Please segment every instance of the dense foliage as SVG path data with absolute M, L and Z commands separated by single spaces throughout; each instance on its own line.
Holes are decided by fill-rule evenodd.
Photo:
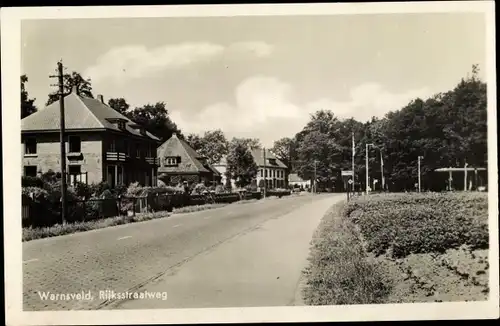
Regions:
M 91 80 L 89 79 L 85 79 L 79 72 L 74 71 L 70 74 L 64 74 L 63 79 L 64 87 L 63 89 L 65 94 L 69 94 L 73 90 L 74 86 L 78 95 L 91 98 L 94 98 L 92 91 Z M 48 95 L 48 99 L 46 103 L 47 106 L 59 100 L 59 90 L 57 89 Z
M 228 149 L 229 143 L 224 134 L 222 130 L 215 130 L 211 131 L 206 131 L 202 136 L 194 134 L 189 134 L 186 140 L 189 144 L 196 152 L 204 157 L 206 157 L 209 164 L 214 164 L 219 162 L 222 158 L 224 156 L 228 154 Z
M 413 253 L 428 253 L 432 252 L 441 253 L 448 249 L 457 248 L 463 245 L 468 245 L 473 249 L 481 249 L 488 248 L 488 203 L 487 194 L 481 193 L 427 193 L 423 194 L 407 194 L 377 195 L 358 198 L 350 202 L 347 207 L 346 214 L 358 225 L 368 245 L 367 250 L 379 254 L 389 253 L 394 257 L 403 257 Z
M 363 123 L 351 119 L 341 120 L 334 115 L 335 108 L 316 112 L 304 128 L 295 136 L 294 141 L 296 150 L 292 154 L 292 161 L 296 162 L 296 170 L 303 179 L 311 179 L 314 174 L 314 161 L 317 160 L 317 174 L 321 182 L 333 184 L 338 180 L 338 169 L 351 170 L 352 146 L 352 132 L 355 139 L 355 165 L 356 181 L 364 185 L 365 180 L 365 144 L 374 144 L 369 150 L 370 177 L 380 179 L 381 173 L 381 155 L 384 162 L 383 167 L 387 185 L 390 191 L 412 190 L 417 180 L 417 156 L 424 156 L 421 164 L 422 182 L 424 189 L 442 190 L 446 176 L 431 172 L 437 168 L 448 167 L 463 167 L 465 163 L 474 167 L 487 167 L 487 135 L 486 84 L 477 77 L 478 67 L 473 65 L 472 74 L 459 82 L 453 90 L 424 99 L 414 99 L 403 108 L 389 113 L 384 118 L 374 118 L 370 121 Z
M 27 91 L 25 85 L 28 81 L 28 79 L 27 75 L 22 75 L 20 79 L 21 79 L 21 119 L 22 119 L 36 112 L 37 110 L 36 106 L 34 104 L 35 98 L 30 99 Z
M 247 143 L 238 139 L 233 139 L 230 144 L 227 157 L 227 179 L 234 179 L 237 187 L 244 187 L 251 184 L 252 180 L 256 177 L 258 169 Z

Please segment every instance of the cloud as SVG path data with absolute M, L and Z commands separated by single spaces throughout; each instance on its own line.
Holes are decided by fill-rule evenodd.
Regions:
M 399 93 L 393 93 L 383 88 L 383 86 L 377 83 L 365 83 L 350 89 L 350 99 L 347 101 L 336 101 L 326 98 L 320 99 L 307 104 L 308 110 L 313 111 L 321 109 L 329 109 L 341 118 L 354 118 L 359 121 L 365 122 L 373 117 L 382 117 L 388 112 L 400 109 L 414 99 L 419 98 L 426 98 L 432 95 L 430 89 L 426 87 L 418 89 L 414 89 Z
M 430 95 L 429 89 L 425 88 L 398 93 L 392 93 L 376 83 L 368 83 L 360 85 L 351 89 L 349 100 L 343 102 L 325 98 L 309 101 L 301 106 L 295 98 L 292 86 L 274 77 L 260 76 L 254 76 L 244 80 L 235 88 L 234 103 L 222 102 L 209 105 L 195 115 L 184 115 L 179 111 L 172 111 L 172 119 L 187 133 L 202 133 L 207 130 L 222 129 L 228 137 L 259 137 L 265 146 L 272 146 L 273 142 L 282 137 L 291 137 L 303 128 L 310 118 L 310 114 L 320 110 L 330 110 L 340 118 L 349 118 L 353 117 L 359 121 L 367 121 L 373 116 L 383 117 L 389 111 L 399 109 L 417 97 L 426 97 Z
M 258 57 L 264 57 L 269 56 L 273 53 L 274 47 L 264 42 L 258 41 L 249 41 L 247 42 L 238 42 L 231 45 L 231 48 L 237 51 L 241 51 L 245 52 L 247 51 L 253 54 Z
M 195 43 L 184 43 L 169 45 L 165 45 L 160 47 L 149 49 L 142 45 L 131 45 L 113 48 L 96 59 L 97 63 L 86 70 L 84 75 L 90 77 L 93 81 L 105 79 L 111 79 L 118 83 L 130 79 L 138 78 L 151 73 L 159 72 L 169 69 L 175 69 L 185 67 L 196 63 L 207 62 L 221 56 L 227 52 L 250 53 L 257 57 L 263 57 L 271 55 L 274 47 L 264 42 L 246 42 L 234 43 L 228 46 L 221 45 L 208 42 L 199 42 Z

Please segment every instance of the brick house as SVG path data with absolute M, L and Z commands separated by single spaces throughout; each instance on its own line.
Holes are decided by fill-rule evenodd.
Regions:
M 188 143 L 174 135 L 157 148 L 157 156 L 160 162 L 158 170 L 158 178 L 167 184 L 174 185 L 184 181 L 191 183 L 195 183 L 216 184 L 220 183 L 221 175 L 213 166 L 208 163 L 206 158 L 196 152 Z
M 287 187 L 286 176 L 287 178 L 287 166 L 281 161 L 270 151 L 266 149 L 265 161 L 264 158 L 264 151 L 261 149 L 250 149 L 254 160 L 258 167 L 258 171 L 256 176 L 257 186 L 261 185 L 261 180 L 266 180 L 267 185 L 267 189 L 279 188 L 283 188 Z M 225 173 L 227 169 L 227 164 L 225 156 L 220 162 L 213 166 L 222 174 L 222 181 L 224 185 L 226 181 Z M 235 181 L 231 179 L 232 186 L 235 187 Z
M 73 92 L 64 98 L 65 111 L 66 163 L 70 184 L 76 180 L 91 184 L 107 181 L 111 187 L 122 184 L 126 185 L 132 182 L 138 182 L 142 185 L 156 185 L 158 161 L 156 157 L 156 149 L 160 140 L 132 121 L 105 104 L 101 94 L 95 99 L 79 96 L 73 88 Z M 21 139 L 23 147 L 22 156 L 23 172 L 24 176 L 35 176 L 50 170 L 56 172 L 60 171 L 60 104 L 58 100 L 43 109 L 21 120 Z

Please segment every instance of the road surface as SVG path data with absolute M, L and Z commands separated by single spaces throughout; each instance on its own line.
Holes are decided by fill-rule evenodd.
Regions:
M 36 240 L 23 243 L 23 300 L 24 310 L 127 309 L 245 306 L 263 306 L 300 304 L 297 289 L 301 271 L 306 263 L 311 237 L 322 216 L 331 205 L 345 197 L 341 195 L 308 195 L 274 199 L 269 199 L 248 203 L 236 203 L 221 208 L 186 214 L 175 214 L 167 218 L 113 227 L 58 237 Z M 134 300 L 130 293 L 142 296 Z

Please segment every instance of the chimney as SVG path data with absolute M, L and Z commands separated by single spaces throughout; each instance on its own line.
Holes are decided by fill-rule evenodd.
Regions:
M 97 94 L 97 101 L 98 99 L 101 103 L 106 104 L 104 102 L 103 95 L 99 94 L 98 96 Z
M 172 134 L 172 138 L 177 138 L 176 132 L 173 132 Z

